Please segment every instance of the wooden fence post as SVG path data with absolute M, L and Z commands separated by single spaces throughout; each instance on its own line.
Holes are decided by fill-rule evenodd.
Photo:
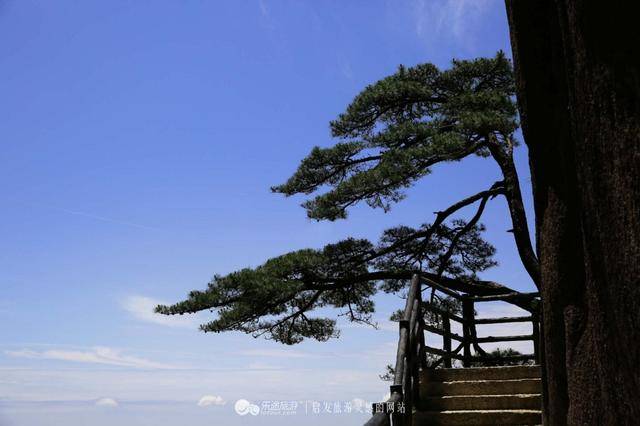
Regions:
M 391 421 L 393 425 L 398 425 L 402 426 L 406 424 L 406 412 L 405 414 L 397 412 L 398 403 L 396 403 L 393 412 L 389 413 Z M 403 385 L 390 385 L 390 395 L 398 394 L 399 396 L 398 400 L 401 404 L 405 399 L 403 392 Z
M 540 325 L 539 316 L 537 312 L 532 313 L 532 337 L 534 349 L 535 364 L 540 364 Z
M 463 325 L 463 342 L 464 346 L 463 359 L 463 367 L 471 367 L 471 341 L 472 337 L 471 328 L 473 324 L 474 318 L 474 304 L 473 300 L 467 299 L 463 299 L 462 304 L 463 314 L 463 318 L 465 322 Z
M 443 351 L 445 352 L 444 357 L 444 364 L 445 368 L 452 368 L 451 355 L 451 327 L 449 315 L 443 312 L 441 316 L 442 317 L 443 331 Z

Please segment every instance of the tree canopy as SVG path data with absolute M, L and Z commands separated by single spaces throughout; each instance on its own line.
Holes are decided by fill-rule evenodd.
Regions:
M 332 306 L 350 321 L 370 323 L 375 307 L 371 297 L 379 292 L 398 293 L 404 290 L 411 275 L 417 271 L 470 288 L 474 291 L 504 289 L 497 284 L 480 281 L 477 274 L 495 265 L 493 246 L 481 237 L 485 227 L 479 222 L 487 202 L 497 196 L 505 196 L 508 202 L 519 252 L 533 259 L 527 268 L 534 279 L 537 262 L 530 243 L 512 153 L 514 145 L 513 133 L 518 126 L 511 63 L 500 51 L 495 57 L 453 61 L 450 69 L 442 70 L 431 64 L 399 68 L 396 73 L 365 88 L 331 125 L 332 135 L 340 140 L 330 148 L 314 147 L 289 180 L 271 190 L 285 195 L 314 194 L 303 206 L 311 219 L 331 221 L 346 218 L 348 208 L 360 202 L 387 211 L 405 196 L 403 190 L 431 172 L 430 168 L 437 163 L 459 161 L 470 155 L 495 158 L 503 174 L 503 180 L 436 213 L 434 221 L 416 227 L 400 226 L 385 230 L 376 243 L 363 239 L 350 238 L 318 249 L 303 249 L 270 259 L 258 267 L 244 269 L 225 275 L 216 275 L 205 290 L 191 292 L 186 300 L 170 306 L 157 306 L 156 311 L 163 314 L 182 314 L 208 310 L 216 311 L 218 317 L 200 327 L 204 332 L 241 331 L 292 345 L 310 337 L 322 341 L 339 335 L 335 318 L 312 317 L 313 310 Z M 452 218 L 461 208 L 476 204 L 476 212 L 470 219 Z
M 362 201 L 372 206 L 388 210 L 391 204 L 404 198 L 402 190 L 430 173 L 430 167 L 440 162 L 457 161 L 471 154 L 488 156 L 489 136 L 505 147 L 512 143 L 512 136 L 517 126 L 511 65 L 502 52 L 494 58 L 469 61 L 454 61 L 450 69 L 442 71 L 432 64 L 424 64 L 409 68 L 401 66 L 396 73 L 364 89 L 335 121 L 331 122 L 332 135 L 342 141 L 329 148 L 314 148 L 287 183 L 271 188 L 288 196 L 300 193 L 310 194 L 329 184 L 331 190 L 304 203 L 309 218 L 333 220 L 346 217 L 348 207 Z

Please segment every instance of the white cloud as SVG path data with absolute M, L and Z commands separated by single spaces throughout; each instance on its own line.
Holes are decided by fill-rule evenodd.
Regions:
M 14 384 L 0 383 L 0 395 L 7 395 L 2 403 L 40 403 L 54 400 L 60 403 L 67 402 L 86 406 L 88 400 L 92 406 L 98 398 L 117 396 L 117 401 L 127 401 L 127 406 L 138 404 L 157 404 L 166 407 L 168 403 L 178 403 L 197 408 L 197 403 L 204 395 L 221 396 L 211 390 L 224 388 L 224 399 L 233 400 L 245 398 L 251 401 L 268 399 L 289 400 L 351 400 L 355 395 L 370 401 L 376 401 L 389 386 L 378 378 L 379 368 L 362 368 L 356 361 L 350 365 L 342 362 L 333 362 L 333 367 L 319 368 L 290 368 L 279 370 L 254 370 L 239 368 L 206 370 L 194 369 L 175 370 L 157 369 L 129 369 L 47 368 L 43 366 L 36 368 L 24 368 L 0 369 L 3 379 Z M 292 380 L 292 377 L 303 377 L 305 380 Z M 369 403 L 363 403 L 362 407 L 368 407 Z
M 489 0 L 444 0 L 438 1 L 416 0 L 414 4 L 415 28 L 416 34 L 420 37 L 432 39 L 443 38 L 451 38 L 467 47 L 477 39 L 477 30 L 484 17 L 485 13 L 491 5 L 496 3 Z
M 197 404 L 200 407 L 214 406 L 218 406 L 225 405 L 226 401 L 220 396 L 208 395 L 204 395 L 206 396 L 201 397 Z
M 122 301 L 122 307 L 134 317 L 139 320 L 146 322 L 172 327 L 176 327 L 197 328 L 197 322 L 193 316 L 183 315 L 177 315 L 169 316 L 155 313 L 154 310 L 157 305 L 166 304 L 158 300 L 147 297 L 134 295 L 126 298 Z
M 267 7 L 265 2 L 263 0 L 259 0 L 259 5 L 261 13 L 265 18 L 268 18 L 269 16 L 269 11 Z
M 268 30 L 273 31 L 275 28 L 275 23 L 269 9 L 264 1 L 265 0 L 259 0 L 259 6 L 260 12 L 266 27 Z
M 341 72 L 344 77 L 349 80 L 353 80 L 354 74 L 350 62 L 346 61 L 340 61 L 339 65 L 340 69 Z
M 114 399 L 110 398 L 101 398 L 97 400 L 96 399 L 95 404 L 96 406 L 107 407 L 116 407 L 120 404 Z
M 136 368 L 161 369 L 175 369 L 179 367 L 167 364 L 159 363 L 142 358 L 131 356 L 123 355 L 121 351 L 106 347 L 95 347 L 88 351 L 56 350 L 35 351 L 28 349 L 13 351 L 5 351 L 6 355 L 19 358 L 57 360 L 73 362 L 99 364 Z

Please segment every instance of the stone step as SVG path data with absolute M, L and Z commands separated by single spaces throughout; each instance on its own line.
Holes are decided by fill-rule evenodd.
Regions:
M 481 395 L 503 395 L 526 394 L 541 394 L 541 380 L 537 378 L 527 378 L 525 379 L 489 380 L 468 380 L 445 382 L 422 382 L 420 385 L 420 395 L 425 396 L 434 396 Z
M 538 394 L 518 394 L 514 395 L 474 395 L 428 397 L 423 399 L 420 407 L 426 411 L 467 410 L 507 410 L 524 409 L 537 410 L 541 409 L 541 396 Z
M 531 366 L 511 366 L 489 367 L 466 368 L 428 369 L 422 371 L 422 380 L 442 382 L 446 382 L 464 380 L 497 380 L 510 379 L 541 378 L 541 372 L 539 364 Z
M 414 413 L 414 426 L 419 426 L 426 425 L 430 426 L 445 425 L 467 426 L 490 425 L 536 425 L 541 424 L 541 410 L 457 410 L 455 411 L 421 411 Z

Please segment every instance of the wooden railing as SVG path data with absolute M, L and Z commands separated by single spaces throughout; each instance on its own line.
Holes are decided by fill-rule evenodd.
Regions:
M 390 397 L 387 401 L 373 404 L 373 416 L 364 426 L 410 425 L 414 406 L 419 399 L 419 375 L 420 369 L 426 367 L 423 312 L 421 281 L 419 275 L 414 275 L 411 281 L 403 315 L 399 322 L 399 339 L 394 374 L 394 380 L 390 388 Z
M 402 318 L 399 322 L 399 339 L 395 365 L 393 383 L 390 387 L 390 399 L 372 405 L 373 416 L 364 426 L 411 425 L 414 408 L 420 405 L 420 394 L 419 378 L 421 369 L 442 367 L 451 368 L 454 360 L 460 361 L 463 367 L 470 367 L 474 365 L 488 365 L 531 360 L 536 363 L 540 362 L 539 338 L 540 318 L 538 313 L 539 299 L 538 293 L 523 293 L 515 292 L 484 296 L 479 296 L 460 293 L 445 287 L 429 279 L 416 274 L 412 278 Z M 515 304 L 530 312 L 528 316 L 493 318 L 475 318 L 475 303 L 501 301 Z M 477 324 L 504 324 L 519 322 L 532 322 L 532 334 L 523 335 L 478 337 L 476 329 Z M 480 343 L 487 343 L 529 340 L 533 342 L 533 353 L 498 357 L 491 357 L 481 348 Z M 427 287 L 453 298 L 462 304 L 461 316 L 442 309 L 422 300 L 423 284 Z M 425 331 L 442 336 L 442 349 L 425 345 Z M 442 327 L 438 327 L 425 323 L 425 312 L 431 312 L 439 317 Z M 462 335 L 452 332 L 451 321 L 461 324 Z M 438 356 L 427 365 L 427 353 Z M 471 354 L 472 347 L 477 355 Z
M 540 362 L 539 338 L 540 322 L 538 311 L 538 293 L 522 293 L 516 292 L 484 296 L 477 296 L 462 294 L 444 287 L 428 279 L 423 279 L 426 285 L 462 303 L 462 316 L 445 311 L 428 303 L 423 303 L 422 308 L 424 312 L 431 312 L 441 317 L 442 328 L 426 325 L 422 327 L 427 331 L 442 336 L 442 349 L 429 346 L 425 346 L 425 351 L 440 357 L 428 367 L 435 368 L 441 365 L 447 368 L 452 368 L 452 360 L 462 361 L 462 367 L 470 367 L 475 364 L 488 365 L 531 360 L 536 363 Z M 512 303 L 516 303 L 530 312 L 528 316 L 492 318 L 475 318 L 475 303 L 501 301 Z M 532 333 L 523 335 L 477 337 L 476 325 L 483 324 L 506 324 L 521 322 L 532 322 Z M 533 353 L 529 354 L 511 355 L 496 357 L 490 357 L 479 344 L 484 343 L 509 342 L 511 341 L 533 341 Z M 452 321 L 460 324 L 462 329 L 462 335 L 454 333 L 451 326 Z M 452 350 L 452 341 L 456 342 L 457 346 Z M 477 355 L 470 354 L 472 347 Z

